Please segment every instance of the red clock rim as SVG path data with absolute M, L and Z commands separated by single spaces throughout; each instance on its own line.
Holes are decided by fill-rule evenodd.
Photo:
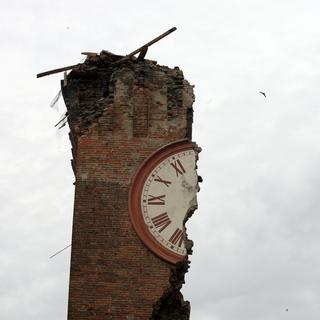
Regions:
M 168 262 L 175 264 L 185 259 L 185 256 L 177 254 L 166 248 L 156 241 L 149 231 L 144 221 L 141 209 L 141 196 L 143 187 L 146 179 L 158 164 L 171 155 L 184 151 L 193 149 L 193 145 L 188 139 L 184 139 L 166 145 L 153 153 L 140 165 L 133 179 L 133 182 L 129 191 L 128 201 L 129 211 L 129 215 L 133 226 L 138 235 L 145 245 L 155 254 Z

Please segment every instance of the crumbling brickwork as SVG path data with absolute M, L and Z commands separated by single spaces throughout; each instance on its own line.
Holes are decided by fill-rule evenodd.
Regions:
M 168 143 L 185 138 L 191 139 L 193 89 L 184 78 L 182 71 L 177 68 L 171 69 L 147 60 L 137 62 L 129 60 L 119 63 L 113 63 L 121 57 L 105 52 L 95 57 L 88 57 L 85 63 L 74 69 L 68 76 L 67 86 L 62 86 L 63 97 L 66 103 L 73 157 L 72 164 L 75 176 L 75 194 L 68 316 L 68 320 L 145 319 L 189 319 L 190 308 L 189 303 L 184 300 L 180 292 L 188 266 L 188 260 L 174 265 L 160 259 L 146 248 L 135 232 L 129 219 L 127 199 L 131 183 L 137 169 L 150 154 Z

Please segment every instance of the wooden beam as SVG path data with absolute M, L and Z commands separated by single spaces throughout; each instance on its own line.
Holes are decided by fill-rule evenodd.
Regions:
M 78 64 L 74 65 L 68 66 L 61 68 L 55 69 L 48 71 L 37 74 L 37 78 L 43 77 L 49 75 L 65 71 L 73 69 L 75 67 L 80 65 L 81 64 Z
M 138 58 L 137 56 L 137 61 L 141 61 L 144 60 L 144 56 L 145 57 L 148 50 L 148 47 L 143 47 L 143 48 L 140 52 Z
M 157 42 L 168 35 L 178 29 L 175 26 L 164 33 L 157 37 L 152 40 L 146 44 L 135 50 L 128 55 L 128 56 L 132 56 L 138 53 L 144 49 L 146 47 L 148 47 Z
M 162 39 L 168 35 L 178 29 L 175 26 L 167 31 L 155 38 L 144 45 L 130 53 L 126 56 L 115 62 L 115 64 L 116 64 L 131 58 L 131 57 L 140 52 L 145 50 L 146 46 L 148 49 L 148 47 Z
M 82 55 L 85 55 L 91 57 L 95 57 L 99 54 L 98 53 L 92 52 L 81 52 Z
M 168 35 L 173 32 L 178 28 L 174 27 L 155 38 L 139 48 L 130 53 L 126 56 L 115 62 L 114 61 L 114 65 L 131 58 L 136 54 L 140 52 L 141 52 L 140 56 L 138 57 L 138 61 L 143 60 L 146 54 L 148 47 L 157 42 Z M 65 71 L 70 70 L 82 64 L 77 64 L 75 65 L 68 66 L 61 68 L 55 69 L 37 74 L 37 78 L 43 77 L 49 75 Z M 82 54 L 89 56 L 87 57 L 97 56 L 97 53 L 89 52 L 82 52 Z

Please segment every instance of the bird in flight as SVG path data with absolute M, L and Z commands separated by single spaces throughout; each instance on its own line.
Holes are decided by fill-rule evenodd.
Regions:
M 266 93 L 261 91 L 258 92 L 261 93 L 266 99 Z

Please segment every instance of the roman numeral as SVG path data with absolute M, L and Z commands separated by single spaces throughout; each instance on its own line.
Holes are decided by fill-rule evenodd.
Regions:
M 169 186 L 172 182 L 171 181 L 163 180 L 161 177 L 157 175 L 157 176 L 158 177 L 153 180 L 164 184 L 168 187 L 169 187 Z
M 157 231 L 162 232 L 171 222 L 171 221 L 166 212 L 161 214 L 160 214 L 157 216 L 151 219 L 151 220 L 156 228 L 161 228 Z
M 165 195 L 156 196 L 150 195 L 148 195 L 149 199 L 148 197 L 148 204 L 151 205 L 164 205 L 165 203 L 165 199 L 164 201 Z
M 182 164 L 179 159 L 169 164 L 175 169 L 176 175 L 178 177 L 180 173 L 181 175 L 186 172 Z
M 181 229 L 177 228 L 170 238 L 169 241 L 170 242 L 174 245 L 176 245 L 178 242 L 178 245 L 180 248 L 183 241 L 183 231 Z

